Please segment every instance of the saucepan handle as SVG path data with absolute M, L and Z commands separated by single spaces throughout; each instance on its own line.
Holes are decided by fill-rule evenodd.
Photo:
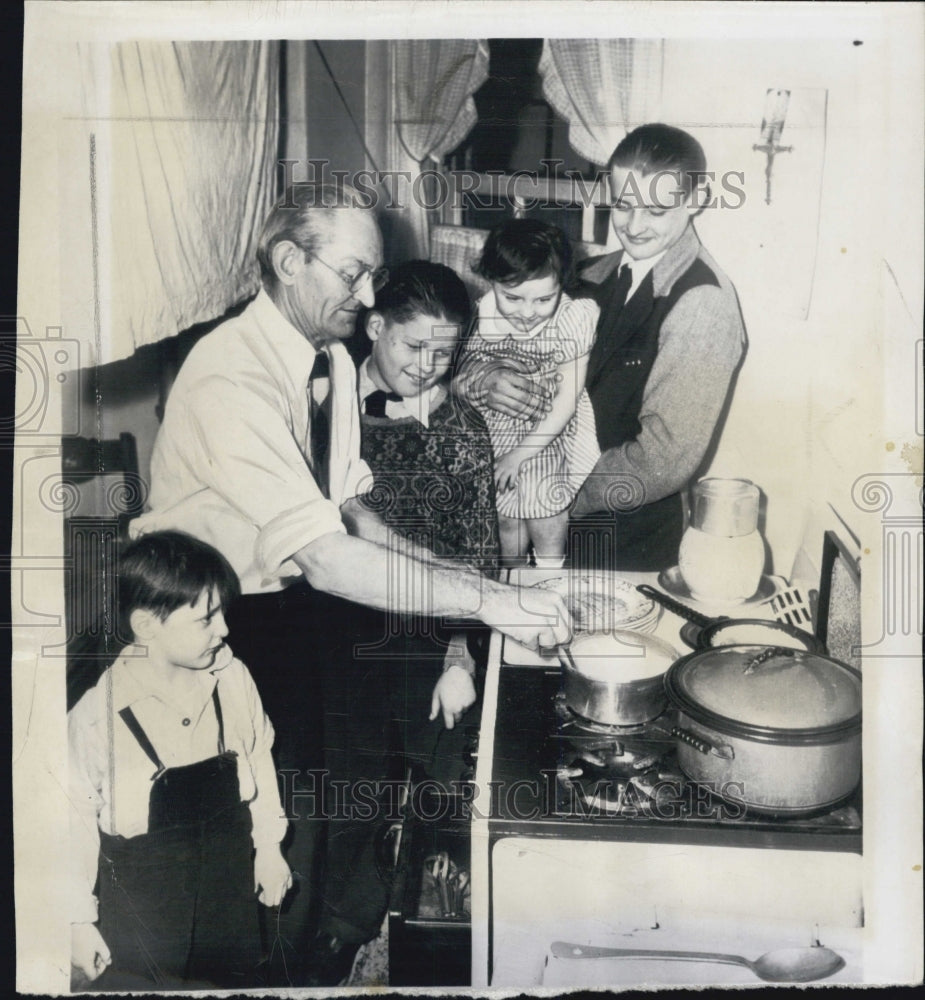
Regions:
M 636 590 L 650 598 L 669 610 L 701 628 L 705 628 L 715 623 L 717 619 L 711 618 L 669 597 L 660 591 L 646 584 L 638 584 Z
M 734 759 L 734 748 L 726 744 L 713 744 L 688 730 L 676 726 L 671 728 L 671 735 L 694 748 L 703 754 L 711 753 L 723 759 Z

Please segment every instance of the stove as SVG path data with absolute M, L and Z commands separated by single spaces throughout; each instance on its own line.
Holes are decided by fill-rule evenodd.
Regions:
M 504 665 L 500 668 L 492 766 L 490 823 L 496 835 L 521 834 L 599 839 L 660 840 L 692 843 L 804 848 L 862 853 L 862 818 L 860 786 L 850 799 L 815 813 L 797 815 L 757 813 L 735 798 L 735 788 L 725 787 L 723 797 L 707 786 L 689 781 L 678 766 L 672 729 L 676 723 L 670 710 L 653 721 L 630 727 L 607 726 L 578 717 L 565 704 L 560 671 L 527 666 Z

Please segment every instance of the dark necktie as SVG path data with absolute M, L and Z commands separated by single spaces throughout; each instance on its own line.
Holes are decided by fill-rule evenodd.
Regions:
M 402 397 L 398 394 L 377 389 L 371 393 L 365 398 L 364 405 L 365 415 L 384 418 L 386 415 L 386 401 L 397 402 L 401 401 Z
M 315 382 L 322 379 L 330 381 L 329 355 L 321 349 L 316 355 L 313 367 L 308 380 L 308 394 L 310 402 L 310 439 L 312 468 L 319 486 L 326 497 L 329 497 L 329 489 L 327 463 L 330 435 L 330 423 L 326 407 L 332 395 L 329 384 L 327 393 L 322 401 L 318 402 L 315 390 Z
M 623 263 L 619 269 L 618 278 L 613 290 L 610 309 L 614 311 L 620 311 L 626 302 L 630 288 L 632 284 L 632 271 L 628 263 Z

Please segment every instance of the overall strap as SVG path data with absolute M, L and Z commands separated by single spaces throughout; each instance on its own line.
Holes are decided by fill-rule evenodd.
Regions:
M 218 724 L 218 753 L 221 754 L 225 753 L 223 718 L 218 691 L 218 685 L 217 682 L 212 694 L 212 699 Z
M 127 707 L 119 711 L 120 716 L 145 753 L 158 769 L 158 773 L 165 770 L 164 766 L 152 744 L 137 719 L 131 707 Z M 218 754 L 225 753 L 223 717 L 216 684 L 212 694 L 212 700 L 218 725 Z
M 159 773 L 165 770 L 164 766 L 151 743 L 137 719 L 131 707 L 127 706 L 118 712 L 120 716 L 143 750 L 156 766 Z

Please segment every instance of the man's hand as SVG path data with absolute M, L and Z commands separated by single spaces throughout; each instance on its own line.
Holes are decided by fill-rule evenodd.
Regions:
M 446 729 L 452 729 L 466 711 L 476 701 L 476 693 L 472 677 L 467 669 L 460 665 L 450 665 L 444 672 L 434 688 L 429 719 L 433 721 L 441 711 Z
M 256 851 L 254 863 L 255 892 L 259 891 L 258 900 L 267 907 L 279 906 L 292 884 L 292 875 L 288 865 L 282 856 L 278 844 L 259 847 Z
M 511 417 L 535 420 L 550 410 L 552 400 L 551 396 L 530 373 L 518 371 L 506 364 L 494 364 L 483 373 L 473 379 L 469 389 L 470 398 L 481 399 L 489 408 Z
M 496 584 L 485 593 L 480 618 L 486 624 L 506 634 L 516 641 L 534 650 L 555 648 L 570 641 L 572 633 L 572 619 L 561 596 L 547 590 Z
M 71 964 L 74 971 L 88 983 L 96 980 L 110 964 L 112 960 L 110 951 L 95 924 L 91 923 L 71 923 Z

